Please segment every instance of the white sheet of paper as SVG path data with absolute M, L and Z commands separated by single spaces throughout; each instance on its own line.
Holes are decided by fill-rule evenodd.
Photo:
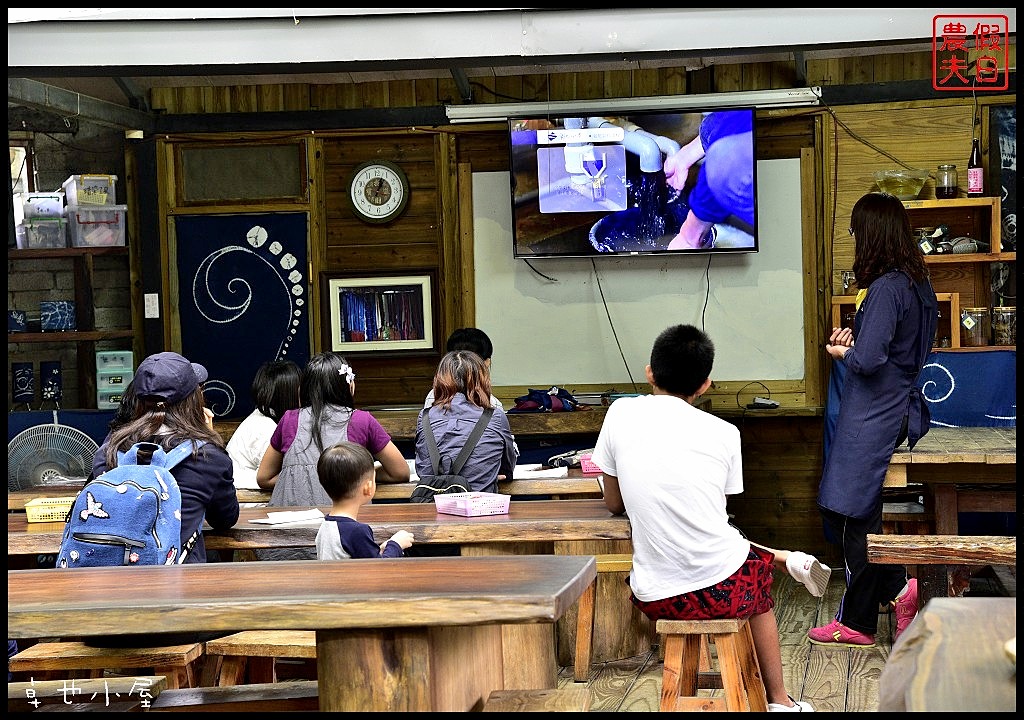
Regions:
M 519 464 L 514 467 L 513 475 L 513 479 L 552 478 L 564 478 L 568 476 L 568 467 L 562 467 L 545 469 L 539 464 Z
M 310 510 L 267 512 L 268 518 L 257 518 L 252 520 L 253 523 L 276 525 L 281 524 L 308 522 L 319 522 L 323 521 L 324 516 L 323 512 L 315 508 Z

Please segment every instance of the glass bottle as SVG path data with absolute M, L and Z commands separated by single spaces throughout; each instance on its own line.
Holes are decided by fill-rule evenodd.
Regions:
M 958 176 L 956 165 L 952 164 L 943 164 L 938 166 L 938 170 L 936 176 L 936 186 L 935 193 L 937 199 L 949 199 L 956 198 L 958 193 Z
M 984 190 L 984 173 L 981 159 L 980 144 L 978 138 L 974 138 L 968 166 L 968 197 L 982 197 Z

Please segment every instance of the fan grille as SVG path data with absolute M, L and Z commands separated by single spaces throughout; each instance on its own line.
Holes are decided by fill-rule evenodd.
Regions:
M 20 433 L 8 443 L 8 467 L 9 491 L 25 490 L 40 486 L 84 483 L 91 471 L 95 454 L 99 446 L 91 437 L 76 428 L 54 423 L 30 427 Z

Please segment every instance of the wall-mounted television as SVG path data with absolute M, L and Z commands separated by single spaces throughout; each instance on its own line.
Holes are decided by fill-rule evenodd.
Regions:
M 673 112 L 659 111 L 631 112 L 627 115 L 598 112 L 524 115 L 508 118 L 511 156 L 511 196 L 515 258 L 630 256 L 649 254 L 690 254 L 758 252 L 754 107 L 706 108 Z

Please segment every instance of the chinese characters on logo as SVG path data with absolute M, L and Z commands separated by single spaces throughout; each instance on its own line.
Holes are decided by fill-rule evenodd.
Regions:
M 123 692 L 111 692 L 107 679 L 102 681 L 102 692 L 99 691 L 99 680 L 78 680 L 72 679 L 64 681 L 59 691 L 63 704 L 70 705 L 76 702 L 91 702 L 98 701 L 103 702 L 104 707 L 110 707 L 111 697 L 120 698 Z M 152 678 L 144 677 L 136 677 L 127 693 L 128 697 L 138 697 L 142 708 L 149 708 L 153 697 L 150 689 L 152 682 Z M 27 703 L 37 709 L 44 703 L 38 696 L 35 687 L 35 681 L 33 677 L 25 690 Z M 88 688 L 79 687 L 77 683 L 89 686 Z
M 992 90 L 1003 91 L 1009 88 L 1008 19 L 1006 15 L 937 15 L 933 17 L 932 48 L 933 70 L 933 89 L 938 90 Z

